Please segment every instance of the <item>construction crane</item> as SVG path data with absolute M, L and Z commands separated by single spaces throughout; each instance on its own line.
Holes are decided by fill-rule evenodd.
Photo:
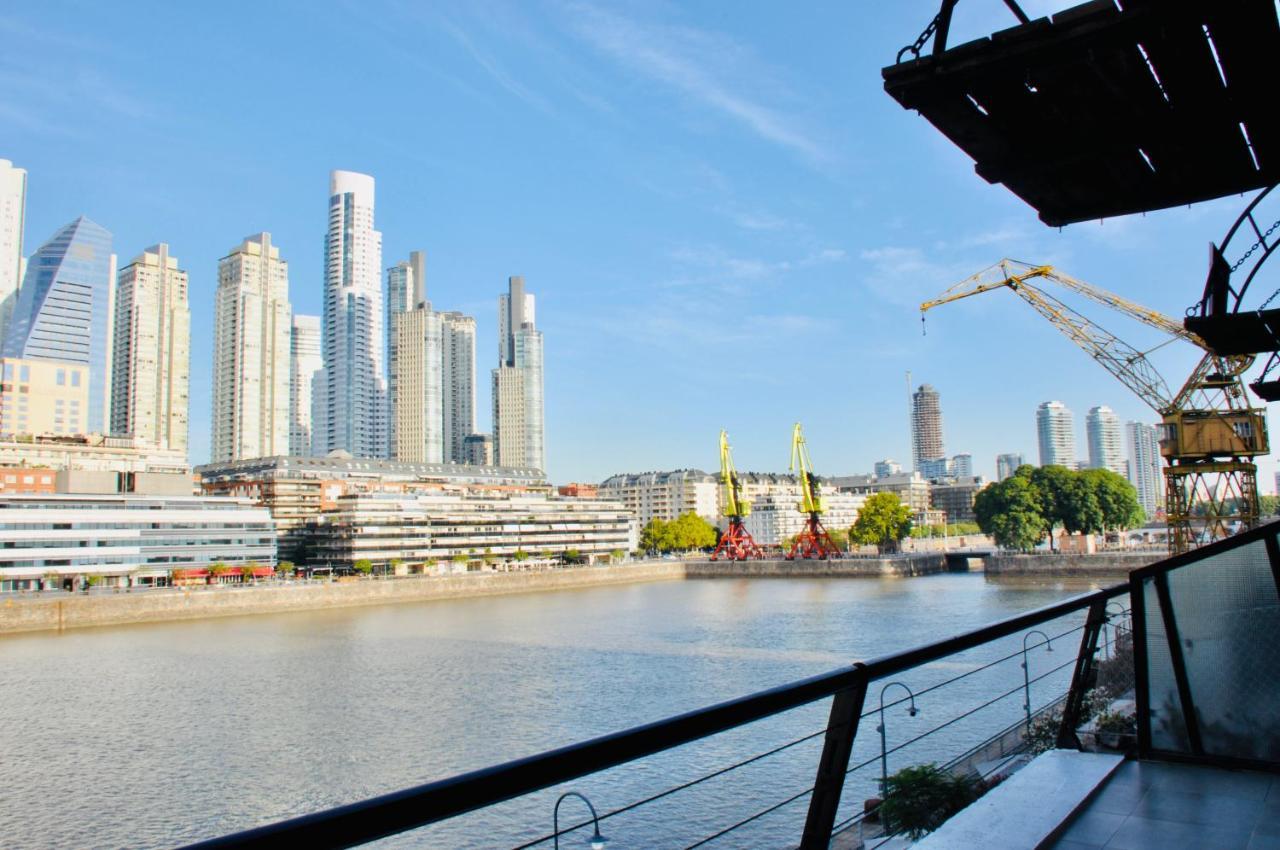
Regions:
M 807 559 L 825 559 L 841 556 L 841 551 L 822 524 L 820 516 L 825 512 L 825 501 L 820 497 L 819 484 L 812 472 L 812 465 L 800 423 L 795 423 L 793 433 L 790 471 L 797 474 L 801 498 L 797 506 L 806 517 L 803 528 L 795 538 L 785 556 L 788 561 L 799 557 Z
M 743 521 L 750 513 L 750 502 L 742 497 L 740 482 L 732 458 L 731 449 L 726 431 L 722 430 L 720 434 L 720 473 L 724 511 L 729 524 L 710 558 L 714 562 L 722 556 L 729 560 L 744 560 L 763 557 L 763 551 L 743 525 Z
M 946 290 L 942 295 L 921 305 L 921 315 L 935 307 L 1003 287 L 1014 292 L 1156 411 L 1163 418 L 1159 430 L 1160 453 L 1165 459 L 1165 499 L 1170 551 L 1178 553 L 1258 523 L 1258 496 L 1254 458 L 1269 453 L 1269 443 L 1264 411 L 1249 407 L 1242 376 L 1253 363 L 1253 355 L 1221 356 L 1213 354 L 1202 339 L 1171 318 L 1066 275 L 1047 265 L 1032 265 L 1006 259 Z M 1055 284 L 1168 335 L 1166 343 L 1180 341 L 1194 345 L 1205 353 L 1190 376 L 1175 394 L 1148 358 L 1147 353 L 1134 348 L 1043 289 L 1043 283 Z

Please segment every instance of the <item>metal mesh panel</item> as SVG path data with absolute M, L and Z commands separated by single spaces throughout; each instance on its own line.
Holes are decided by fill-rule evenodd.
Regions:
M 1167 640 L 1165 624 L 1162 616 L 1154 578 L 1145 578 L 1142 584 L 1145 618 L 1148 689 L 1151 711 L 1151 741 L 1153 748 L 1167 751 L 1190 752 L 1184 719 L 1180 703 Z
M 1168 578 L 1175 619 L 1205 754 L 1280 761 L 1280 635 L 1280 604 L 1264 541 L 1259 540 L 1172 571 Z

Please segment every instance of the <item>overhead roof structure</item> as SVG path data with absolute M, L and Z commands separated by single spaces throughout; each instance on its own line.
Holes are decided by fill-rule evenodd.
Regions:
M 1272 83 L 1280 50 L 1280 23 L 1273 0 L 1096 0 L 1038 20 L 1029 20 L 1013 0 L 1004 0 L 1022 22 L 1018 26 L 952 48 L 945 40 L 956 0 L 943 0 L 941 11 L 915 44 L 898 54 L 913 57 L 883 69 L 885 90 L 906 108 L 916 110 L 974 159 L 976 172 L 991 183 L 1001 183 L 1037 210 L 1043 222 L 1052 226 L 1179 206 L 1280 183 L 1280 110 L 1275 109 Z M 920 50 L 930 36 L 934 41 L 932 52 Z

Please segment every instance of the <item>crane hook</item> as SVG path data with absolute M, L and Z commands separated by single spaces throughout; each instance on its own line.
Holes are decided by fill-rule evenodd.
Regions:
M 927 336 L 927 331 L 925 315 L 924 311 L 921 311 L 922 336 Z

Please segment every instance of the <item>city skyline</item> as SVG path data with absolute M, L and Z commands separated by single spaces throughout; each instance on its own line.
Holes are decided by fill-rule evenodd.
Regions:
M 977 472 L 992 478 L 997 453 L 1035 454 L 1035 433 L 1026 411 L 1053 396 L 1079 412 L 1106 402 L 1122 421 L 1155 421 L 1155 415 L 1017 300 L 995 293 L 929 313 L 927 336 L 921 336 L 917 304 L 1004 255 L 1047 262 L 1175 317 L 1198 296 L 1205 275 L 1204 243 L 1223 234 L 1242 206 L 1238 198 L 1055 230 L 1044 227 L 1020 200 L 974 176 L 970 161 L 883 95 L 878 75 L 906 31 L 919 32 L 918 9 L 891 7 L 871 16 L 838 4 L 815 7 L 804 21 L 759 7 L 728 18 L 702 10 L 540 6 L 538 15 L 507 5 L 490 17 L 463 8 L 417 15 L 377 2 L 358 21 L 321 9 L 304 21 L 270 9 L 252 33 L 207 20 L 200 38 L 233 42 L 264 59 L 204 76 L 185 66 L 177 45 L 156 45 L 146 57 L 125 50 L 127 32 L 111 9 L 88 9 L 74 21 L 41 6 L 17 10 L 13 61 L 41 65 L 59 37 L 81 39 L 93 49 L 72 52 L 47 85 L 83 93 L 81 108 L 19 80 L 5 92 L 14 128 L 1 155 L 26 171 L 26 251 L 82 212 L 113 232 L 122 257 L 165 240 L 190 273 L 192 311 L 211 309 L 217 261 L 243 234 L 269 230 L 290 262 L 293 309 L 314 316 L 322 311 L 323 174 L 340 167 L 371 174 L 379 181 L 378 221 L 389 259 L 425 247 L 432 259 L 436 299 L 477 318 L 481 367 L 497 344 L 490 303 L 497 283 L 519 270 L 538 290 L 545 334 L 548 474 L 555 480 L 599 480 L 619 470 L 714 465 L 718 429 L 731 428 L 740 464 L 754 468 L 785 468 L 790 424 L 800 418 L 828 474 L 863 471 L 886 455 L 905 461 L 909 440 L 900 379 L 907 368 L 947 393 L 947 443 L 973 453 Z M 220 102 L 253 88 L 282 60 L 318 84 L 285 105 L 251 102 L 224 121 L 209 122 L 189 103 Z M 201 463 L 210 453 L 212 335 L 197 324 L 192 342 L 191 461 Z M 711 400 L 723 391 L 727 365 L 744 346 L 751 365 L 750 395 L 777 400 L 799 382 L 823 396 L 731 415 Z M 279 41 L 300 26 L 309 38 L 349 37 L 369 46 L 369 85 Z M 974 9 L 956 19 L 953 40 L 985 35 L 1003 10 Z M 304 132 L 307 121 L 332 111 L 335 98 L 344 102 L 344 121 L 324 135 Z M 403 115 L 409 79 L 424 81 L 431 108 Z M 1170 346 L 1167 378 L 1178 384 L 1195 358 Z M 405 130 L 394 135 L 371 132 L 394 114 Z M 523 128 L 522 145 L 495 129 L 514 122 Z M 479 404 L 476 430 L 491 430 L 489 405 Z M 632 51 L 606 35 L 630 32 Z M 1265 458 L 1260 472 L 1269 483 L 1276 461 Z M 642 47 L 666 61 L 646 64 Z

